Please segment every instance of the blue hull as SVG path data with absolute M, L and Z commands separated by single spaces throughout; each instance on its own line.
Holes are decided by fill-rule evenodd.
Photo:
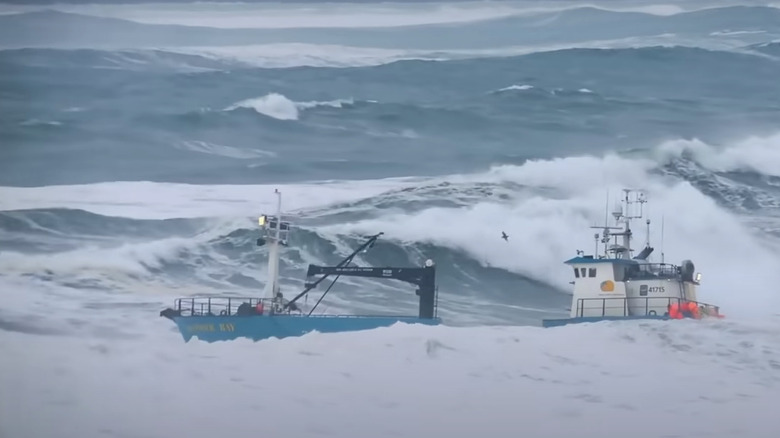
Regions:
M 300 336 L 314 331 L 326 333 L 358 331 L 390 326 L 398 322 L 431 325 L 437 325 L 442 322 L 439 318 L 423 319 L 417 317 L 393 316 L 316 315 L 309 316 L 290 315 L 255 315 L 251 316 L 197 316 L 173 317 L 186 343 L 194 336 L 206 342 L 227 341 L 242 338 L 247 338 L 255 341 L 271 338 L 280 338 Z
M 640 320 L 666 320 L 671 319 L 667 316 L 660 315 L 644 315 L 640 316 L 610 316 L 588 317 L 580 317 L 560 319 L 550 319 L 542 320 L 542 326 L 546 328 L 563 326 L 568 324 L 587 323 L 606 321 Z

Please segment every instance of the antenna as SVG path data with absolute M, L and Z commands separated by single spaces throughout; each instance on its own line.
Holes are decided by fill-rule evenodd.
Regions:
M 664 234 L 664 215 L 662 215 L 661 234 L 660 246 L 661 248 L 661 264 L 664 264 L 664 252 L 663 248 Z
M 621 228 L 609 225 L 609 188 L 606 193 L 604 222 L 603 226 L 591 226 L 590 229 L 600 229 L 602 232 L 600 241 L 604 244 L 604 251 L 603 258 L 609 258 L 609 244 L 612 237 L 610 230 L 620 230 Z M 593 236 L 596 240 L 595 246 L 596 250 L 594 256 L 598 256 L 599 233 Z
M 646 221 L 647 232 L 646 230 L 646 247 L 649 247 L 650 245 L 650 227 L 651 221 L 652 220 L 648 219 Z
M 605 203 L 605 215 L 603 233 L 602 243 L 604 243 L 604 257 L 606 258 L 608 255 L 609 231 L 608 221 L 609 213 L 609 188 L 606 192 Z

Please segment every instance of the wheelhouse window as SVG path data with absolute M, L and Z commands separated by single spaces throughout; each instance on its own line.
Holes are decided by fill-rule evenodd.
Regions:
M 589 268 L 588 275 L 590 277 L 596 277 L 596 268 Z
M 579 268 L 574 268 L 574 274 L 576 278 L 579 278 L 580 277 Z

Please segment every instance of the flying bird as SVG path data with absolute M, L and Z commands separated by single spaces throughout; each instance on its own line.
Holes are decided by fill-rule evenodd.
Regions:
M 500 237 L 506 241 L 508 241 L 508 237 L 509 237 L 503 230 L 502 232 L 502 236 Z

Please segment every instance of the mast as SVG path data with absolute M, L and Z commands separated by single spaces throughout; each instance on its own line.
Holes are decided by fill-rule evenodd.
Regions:
M 600 242 L 604 245 L 604 251 L 603 258 L 608 258 L 609 258 L 609 242 L 612 235 L 610 230 L 621 230 L 617 227 L 611 227 L 608 225 L 609 207 L 609 191 L 607 191 L 606 198 L 605 207 L 604 226 L 591 226 L 590 229 L 598 229 L 602 230 Z M 598 256 L 598 252 L 599 234 L 597 233 L 593 236 L 596 241 L 596 252 L 594 253 L 594 257 L 602 258 L 601 256 Z
M 289 222 L 282 222 L 281 203 L 281 192 L 277 189 L 274 190 L 277 197 L 277 201 L 276 216 L 261 215 L 259 219 L 259 224 L 264 230 L 264 236 L 257 241 L 258 246 L 268 245 L 267 279 L 263 294 L 264 298 L 274 299 L 280 291 L 279 276 L 279 257 L 280 245 L 287 246 L 287 239 L 289 231 Z
M 592 226 L 591 228 L 602 230 L 602 236 L 600 241 L 604 244 L 604 257 L 609 259 L 612 252 L 612 258 L 631 258 L 633 248 L 631 247 L 632 231 L 630 225 L 631 219 L 639 219 L 643 217 L 643 206 L 647 201 L 643 192 L 628 189 L 624 189 L 624 195 L 622 202 L 625 206 L 617 205 L 612 213 L 615 220 L 615 226 L 608 226 L 605 219 L 605 226 Z M 617 238 L 618 236 L 622 237 L 622 242 L 618 245 Z M 611 237 L 615 239 L 613 244 L 609 245 Z M 630 196 L 631 193 L 637 193 L 637 196 Z M 618 226 L 622 223 L 623 227 Z M 638 203 L 638 209 L 635 207 Z

